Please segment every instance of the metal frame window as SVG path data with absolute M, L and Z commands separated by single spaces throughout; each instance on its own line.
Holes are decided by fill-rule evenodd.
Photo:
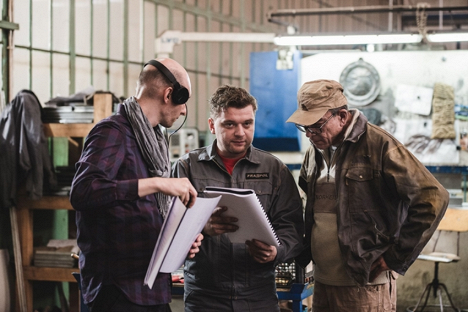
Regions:
M 14 74 L 11 81 L 11 98 L 22 89 L 29 89 L 36 93 L 42 103 L 58 95 L 67 96 L 91 86 L 96 90 L 112 91 L 116 96 L 128 97 L 133 94 L 141 67 L 147 60 L 155 57 L 154 39 L 164 30 L 171 29 L 186 31 L 222 31 L 271 32 L 279 28 L 265 20 L 266 10 L 272 6 L 276 7 L 284 1 L 198 0 L 171 1 L 167 0 L 11 0 L 14 4 L 14 20 L 21 26 L 15 33 L 13 56 Z M 220 43 L 183 43 L 171 56 L 186 67 L 191 77 L 194 98 L 187 125 L 206 131 L 207 100 L 216 87 L 222 84 L 233 84 L 248 88 L 248 74 L 249 52 L 274 49 L 270 44 Z

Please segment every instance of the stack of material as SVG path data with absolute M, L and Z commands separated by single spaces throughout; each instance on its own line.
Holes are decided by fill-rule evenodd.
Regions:
M 98 93 L 107 93 L 109 92 L 95 91 L 93 87 L 91 86 L 70 96 L 57 96 L 44 103 L 41 117 L 43 123 L 62 123 L 66 124 L 71 123 L 94 123 L 94 95 Z M 121 100 L 111 93 L 112 97 L 113 111 L 116 112 Z
M 70 240 L 51 240 L 47 246 L 43 246 L 34 248 L 34 266 L 43 267 L 54 267 L 71 268 L 77 266 L 77 261 L 71 255 L 79 253 L 79 249 L 76 245 L 76 241 Z M 69 244 L 67 246 L 63 244 Z
M 52 107 L 48 106 L 44 107 L 43 111 L 42 120 L 43 123 L 93 123 L 94 113 L 94 107 L 86 105 L 76 105 Z

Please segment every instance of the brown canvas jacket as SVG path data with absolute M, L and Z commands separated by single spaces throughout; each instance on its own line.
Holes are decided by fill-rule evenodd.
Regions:
M 349 136 L 336 151 L 336 186 L 338 202 L 338 212 L 337 216 L 339 244 L 347 272 L 358 284 L 365 285 L 369 280 L 370 267 L 374 261 L 382 255 L 390 268 L 403 276 L 408 268 L 413 263 L 436 229 L 447 207 L 449 198 L 448 192 L 420 162 L 401 143 L 380 127 L 368 123 L 366 118 L 361 112 Z M 321 153 L 312 146 L 307 151 L 301 170 L 299 185 L 308 195 L 305 216 L 305 232 L 304 251 L 296 260 L 304 267 L 312 258 L 310 244 L 314 205 L 313 196 L 318 172 L 316 166 L 322 162 Z

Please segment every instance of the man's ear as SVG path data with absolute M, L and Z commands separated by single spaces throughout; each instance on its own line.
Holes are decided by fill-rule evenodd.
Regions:
M 173 93 L 173 88 L 171 87 L 167 87 L 164 91 L 164 101 L 165 103 L 169 103 L 171 101 L 172 91 Z
M 345 124 L 346 124 L 348 116 L 348 111 L 344 109 L 342 109 L 338 111 L 338 114 L 340 118 L 340 123 Z
M 211 118 L 208 119 L 208 120 L 210 132 L 213 134 L 215 134 L 214 120 Z

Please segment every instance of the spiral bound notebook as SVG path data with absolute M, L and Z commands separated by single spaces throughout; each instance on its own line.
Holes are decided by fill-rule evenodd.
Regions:
M 175 271 L 181 267 L 185 260 L 193 242 L 201 231 L 213 212 L 217 205 L 220 197 L 212 198 L 197 198 L 193 207 L 187 208 L 178 197 L 173 197 L 172 203 L 165 219 L 151 258 L 144 281 L 144 285 L 147 285 L 151 289 L 159 272 L 170 273 Z
M 219 187 L 215 187 L 207 186 L 204 192 L 207 197 L 213 197 L 222 196 L 217 206 L 225 206 L 229 208 L 224 214 L 238 218 L 236 224 L 240 227 L 236 232 L 226 233 L 232 243 L 245 243 L 246 240 L 256 239 L 273 246 L 279 247 L 280 243 L 273 227 L 256 195 L 255 191 L 250 189 L 227 188 Z

